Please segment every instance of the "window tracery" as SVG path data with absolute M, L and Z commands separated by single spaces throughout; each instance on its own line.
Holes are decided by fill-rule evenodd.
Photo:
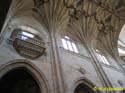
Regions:
M 99 61 L 107 65 L 111 65 L 110 64 L 106 58 L 105 56 L 100 53 L 99 54 L 99 50 L 96 50 L 96 54 Z
M 78 49 L 75 43 L 75 42 L 72 41 L 68 36 L 64 36 L 64 38 L 62 38 L 62 42 L 63 46 L 64 49 L 77 53 L 79 53 Z

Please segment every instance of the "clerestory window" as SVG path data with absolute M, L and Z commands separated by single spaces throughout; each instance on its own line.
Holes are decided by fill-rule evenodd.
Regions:
M 123 48 L 118 48 L 118 52 L 121 54 L 125 55 L 125 50 L 121 49 Z
M 75 42 L 72 41 L 68 36 L 64 36 L 64 38 L 62 38 L 62 42 L 63 46 L 64 49 L 77 53 L 79 53 L 78 49 L 75 43 Z
M 108 61 L 105 56 L 99 53 L 99 50 L 96 50 L 97 53 L 96 54 L 99 61 L 107 65 L 110 65 Z

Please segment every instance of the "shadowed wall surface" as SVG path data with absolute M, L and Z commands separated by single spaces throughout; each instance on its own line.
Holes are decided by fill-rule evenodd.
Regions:
M 12 0 L 0 0 L 0 33 L 2 28 L 2 27 L 4 23 L 6 17 L 11 4 Z
M 4 75 L 0 80 L 0 87 L 1 93 L 41 93 L 38 85 L 34 78 L 24 69 L 23 68 L 19 68 L 14 70 L 13 70 Z

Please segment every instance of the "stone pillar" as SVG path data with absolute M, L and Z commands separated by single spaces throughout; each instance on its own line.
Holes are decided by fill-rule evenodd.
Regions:
M 57 29 L 53 30 L 55 29 L 51 29 L 50 34 L 51 44 L 52 48 L 50 49 L 52 49 L 51 53 L 51 57 L 52 61 L 51 59 L 52 64 L 51 62 L 52 66 L 52 70 L 54 83 L 54 93 L 65 93 L 64 84 L 63 76 L 62 73 L 61 64 L 59 58 L 59 53 L 58 52 L 56 38 L 55 36 L 56 32 L 55 34 L 56 30 Z

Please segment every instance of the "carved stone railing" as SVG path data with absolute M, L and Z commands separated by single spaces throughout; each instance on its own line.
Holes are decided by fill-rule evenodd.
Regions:
M 44 54 L 45 50 L 45 43 L 38 39 L 32 38 L 19 34 L 20 35 L 18 35 L 14 38 L 12 39 L 11 37 L 9 40 L 10 44 L 12 44 L 18 53 L 22 56 L 28 58 L 33 59 L 37 58 L 43 54 Z

